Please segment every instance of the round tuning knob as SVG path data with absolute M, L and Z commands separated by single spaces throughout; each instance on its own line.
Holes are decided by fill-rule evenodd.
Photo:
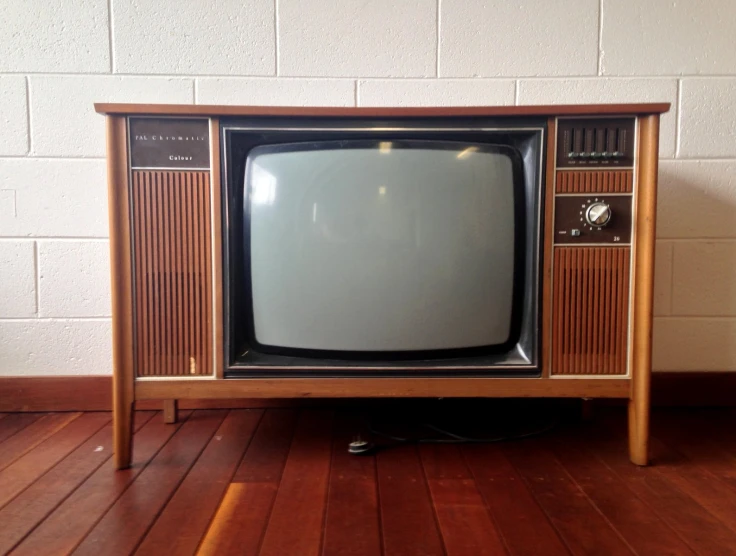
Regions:
M 585 219 L 588 224 L 592 226 L 601 227 L 606 226 L 610 221 L 612 214 L 610 206 L 606 203 L 602 202 L 594 202 L 588 206 L 585 212 Z

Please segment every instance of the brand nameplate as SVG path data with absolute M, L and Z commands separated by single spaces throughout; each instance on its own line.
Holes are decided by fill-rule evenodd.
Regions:
M 132 168 L 161 168 L 204 169 L 210 167 L 209 121 L 205 119 L 130 118 L 129 123 L 129 137 Z

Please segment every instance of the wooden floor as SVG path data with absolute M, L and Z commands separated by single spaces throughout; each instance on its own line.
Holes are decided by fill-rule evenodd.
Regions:
M 617 409 L 599 412 L 592 421 L 565 424 L 540 437 L 505 443 L 464 445 L 448 444 L 399 445 L 368 456 L 350 456 L 345 448 L 357 430 L 354 418 L 339 409 L 182 410 L 178 424 L 165 425 L 160 412 L 137 412 L 133 469 L 114 473 L 111 463 L 111 417 L 109 413 L 0 414 L 0 553 L 31 555 L 66 554 L 256 554 L 282 556 L 324 555 L 428 555 L 697 554 L 736 555 L 736 410 L 674 410 L 654 412 L 654 466 L 642 470 L 628 463 L 624 449 L 625 414 Z

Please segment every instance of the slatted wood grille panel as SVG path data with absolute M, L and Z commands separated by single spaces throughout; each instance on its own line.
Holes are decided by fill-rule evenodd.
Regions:
M 611 375 L 626 374 L 629 293 L 630 247 L 556 247 L 554 253 L 552 347 L 552 373 L 559 375 Z
M 613 171 L 598 170 L 592 171 L 558 171 L 556 181 L 556 193 L 631 193 L 633 189 L 633 172 L 629 170 Z
M 138 376 L 212 375 L 212 273 L 210 187 L 209 172 L 155 171 L 134 171 L 132 177 L 132 203 L 133 237 L 135 356 L 136 372 Z

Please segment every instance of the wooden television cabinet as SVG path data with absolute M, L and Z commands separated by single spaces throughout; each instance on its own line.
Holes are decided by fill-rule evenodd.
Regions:
M 114 465 L 119 469 L 130 466 L 132 449 L 132 414 L 136 400 L 163 400 L 167 419 L 176 420 L 176 399 L 346 397 L 559 397 L 628 399 L 630 461 L 641 466 L 648 463 L 653 278 L 659 120 L 670 104 L 643 104 L 431 108 L 306 108 L 117 104 L 95 104 L 97 112 L 106 115 L 112 281 L 114 392 Z M 477 120 L 507 123 L 535 120 L 540 134 L 538 302 L 537 307 L 537 376 L 423 374 L 421 364 L 402 375 L 299 374 L 226 377 L 224 242 L 227 214 L 224 210 L 223 124 L 238 118 L 251 121 L 377 121 L 471 122 Z

